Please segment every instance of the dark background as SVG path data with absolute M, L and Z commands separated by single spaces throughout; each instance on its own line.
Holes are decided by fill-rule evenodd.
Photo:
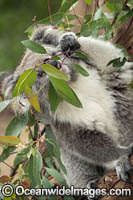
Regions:
M 48 5 L 47 0 L 0 0 L 0 71 L 11 71 L 16 68 L 16 66 L 18 63 L 22 55 L 23 55 L 24 49 L 23 45 L 21 43 L 22 40 L 27 39 L 27 35 L 24 33 L 27 28 L 33 23 L 32 19 L 33 19 L 35 15 L 37 17 L 37 21 L 46 17 L 49 15 L 48 10 Z M 52 14 L 56 12 L 59 8 L 61 3 L 61 0 L 51 0 L 50 2 Z

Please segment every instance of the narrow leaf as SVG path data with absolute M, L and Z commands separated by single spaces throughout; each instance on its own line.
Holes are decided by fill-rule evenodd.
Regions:
M 74 64 L 74 66 L 78 72 L 84 76 L 89 76 L 88 72 L 83 68 L 80 66 L 76 64 Z
M 28 48 L 33 51 L 37 53 L 44 54 L 48 53 L 47 52 L 45 48 L 39 44 L 34 41 L 30 40 L 25 40 L 20 42 L 26 47 L 27 48 Z
M 37 76 L 36 73 L 35 69 L 30 69 L 28 70 L 27 70 L 24 72 L 23 73 L 19 78 L 17 82 L 13 92 L 13 96 L 17 96 L 25 91 L 25 88 L 27 84 L 29 87 L 33 85 L 35 81 Z
M 41 112 L 40 106 L 37 95 L 36 94 L 27 84 L 25 88 L 25 93 L 27 98 L 30 103 L 34 108 L 36 111 Z
M 65 81 L 69 80 L 68 76 L 59 70 L 57 69 L 53 66 L 49 64 L 43 64 L 39 66 L 49 75 L 58 79 L 67 80 Z
M 64 80 L 60 80 L 50 76 L 50 79 L 55 89 L 58 94 L 58 95 L 71 104 L 77 107 L 82 108 L 82 105 L 80 101 L 75 93 Z
M 0 136 L 0 144 L 9 145 L 10 146 L 14 146 L 22 142 L 21 141 L 19 138 L 18 138 L 14 136 Z
M 61 99 L 58 95 L 55 89 L 52 84 L 50 84 L 48 93 L 49 97 L 50 107 L 52 112 L 55 112 L 61 100 Z
M 35 180 L 39 187 L 41 184 L 41 179 L 40 174 L 42 167 L 42 158 L 40 153 L 37 149 L 33 149 L 35 150 L 35 155 L 33 157 L 33 175 Z
M 8 106 L 11 101 L 12 100 L 6 100 L 1 102 L 0 103 L 0 112 L 1 112 Z
M 20 135 L 21 132 L 27 124 L 28 120 L 28 116 L 26 115 L 24 116 L 14 117 L 13 119 L 8 126 L 5 133 L 6 136 L 16 136 L 16 137 Z
M 124 57 L 121 61 L 121 57 L 114 59 L 110 61 L 107 65 L 108 66 L 112 64 L 114 66 L 112 67 L 118 68 L 116 67 L 121 67 L 126 63 L 127 59 Z
M 65 185 L 66 183 L 64 177 L 55 169 L 45 168 L 48 174 L 49 174 L 56 179 L 56 182 L 57 180 L 60 184 Z
M 55 185 L 50 181 L 49 181 L 44 175 L 42 178 L 42 183 L 43 187 L 47 188 L 51 188 Z
M 0 156 L 0 162 L 2 162 L 8 158 L 11 152 L 12 152 L 17 148 L 14 146 L 9 146 L 3 150 L 1 155 Z
M 85 60 L 88 60 L 88 58 L 83 52 L 79 51 L 73 51 L 77 54 L 76 55 Z
M 91 4 L 91 0 L 85 0 L 85 1 L 89 6 Z
M 74 0 L 68 1 L 70 0 L 65 0 L 62 5 L 60 9 L 59 8 L 59 12 L 63 12 L 64 13 L 68 11 L 72 6 L 74 4 L 79 0 Z

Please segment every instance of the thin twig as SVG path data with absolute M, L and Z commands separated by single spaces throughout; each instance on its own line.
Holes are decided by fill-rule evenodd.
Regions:
M 48 0 L 48 9 L 50 20 L 51 25 L 53 26 L 54 22 L 53 24 L 52 13 L 50 4 L 50 0 Z
M 74 13 L 74 14 L 76 17 L 80 25 L 82 25 L 82 24 L 78 16 L 75 11 L 74 7 L 72 8 Z
M 4 161 L 2 163 L 9 167 L 10 169 L 14 170 L 14 168 Z
M 19 166 L 19 164 L 15 166 L 12 171 L 10 175 L 11 177 L 15 176 L 17 170 Z

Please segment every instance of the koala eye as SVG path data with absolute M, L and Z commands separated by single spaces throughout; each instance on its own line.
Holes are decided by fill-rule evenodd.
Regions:
M 49 58 L 47 58 L 42 61 L 45 63 L 51 59 Z

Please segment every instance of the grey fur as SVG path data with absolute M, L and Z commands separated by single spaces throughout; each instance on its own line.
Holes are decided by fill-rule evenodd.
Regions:
M 48 98 L 48 92 L 49 80 L 45 73 L 39 68 L 37 70 L 38 78 L 33 88 L 37 92 L 44 82 L 48 81 L 47 85 L 39 92 L 39 99 L 43 116 L 48 120 L 52 128 L 61 151 L 61 158 L 67 170 L 67 174 L 66 179 L 69 186 L 73 185 L 76 187 L 92 187 L 97 184 L 97 182 L 101 176 L 110 169 L 116 168 L 117 174 L 124 181 L 130 182 L 128 172 L 131 171 L 131 167 L 129 163 L 128 158 L 132 151 L 133 135 L 132 118 L 133 118 L 131 98 L 127 95 L 132 93 L 127 86 L 127 82 L 121 78 L 121 74 L 127 73 L 127 69 L 113 69 L 110 67 L 103 73 L 96 64 L 94 59 L 90 58 L 90 62 L 88 62 L 75 56 L 74 54 L 70 54 L 64 61 L 64 63 L 69 69 L 70 81 L 70 85 L 74 83 L 78 83 L 79 78 L 79 74 L 72 65 L 77 64 L 83 65 L 91 72 L 95 72 L 94 82 L 98 81 L 99 84 L 104 85 L 106 94 L 109 98 L 108 104 L 112 103 L 112 109 L 110 112 L 112 113 L 111 120 L 115 120 L 111 131 L 108 125 L 103 132 L 96 126 L 97 120 L 92 123 L 93 127 L 91 127 L 89 120 L 87 125 L 82 118 L 81 123 L 75 124 L 68 120 L 64 121 L 57 117 L 57 113 L 51 113 Z M 31 39 L 43 44 L 51 54 L 57 52 L 62 53 L 61 58 L 64 58 L 64 51 L 70 50 L 71 51 L 82 47 L 82 45 L 73 33 L 62 33 L 61 31 L 50 28 L 46 28 L 40 27 L 33 35 Z M 49 57 L 45 55 L 40 55 L 27 50 L 25 55 L 19 66 L 11 77 L 3 81 L 3 94 L 9 87 L 11 87 L 6 98 L 10 98 L 17 79 L 24 71 L 30 68 Z M 37 117 L 40 115 L 34 111 Z M 116 131 L 116 137 L 114 135 L 114 130 Z M 73 112 L 72 110 L 68 110 L 69 113 Z M 91 49 L 87 50 L 91 52 Z M 91 197 L 87 198 L 91 200 Z M 116 130 L 113 127 L 116 127 Z M 98 99 L 98 95 L 96 94 Z

